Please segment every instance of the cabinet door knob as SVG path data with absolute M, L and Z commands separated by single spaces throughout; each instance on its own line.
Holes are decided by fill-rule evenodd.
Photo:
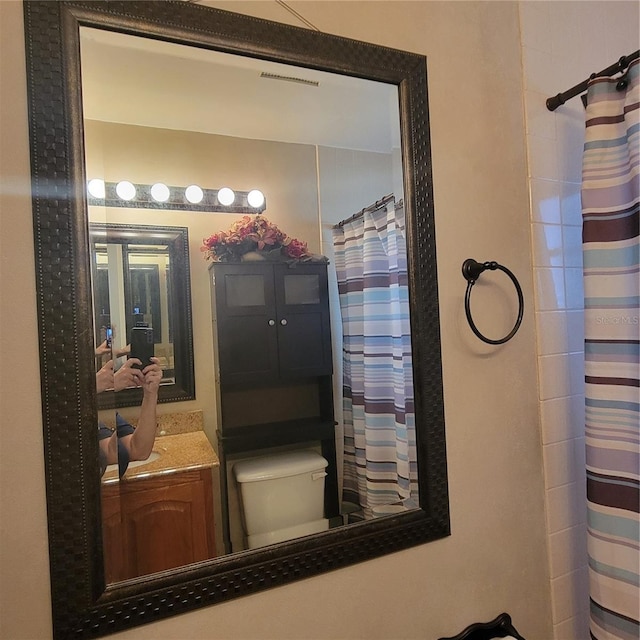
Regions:
M 287 320 L 285 319 L 281 319 L 280 324 L 283 326 L 287 325 Z
M 271 319 L 268 321 L 268 325 L 270 326 L 274 326 L 275 324 L 275 320 Z

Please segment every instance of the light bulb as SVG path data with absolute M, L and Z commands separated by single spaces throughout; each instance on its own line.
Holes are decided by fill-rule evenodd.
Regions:
M 123 200 L 129 201 L 135 198 L 136 194 L 136 190 L 134 185 L 128 181 L 122 181 L 117 184 L 116 188 L 116 192 L 119 197 Z
M 153 198 L 158 202 L 164 202 L 168 201 L 170 196 L 170 191 L 166 184 L 160 183 L 156 183 L 151 187 L 150 191 Z
M 217 197 L 220 204 L 227 206 L 232 205 L 235 199 L 235 194 L 232 189 L 228 188 L 229 187 L 224 187 L 218 191 Z
M 89 181 L 87 188 L 89 194 L 95 198 L 100 199 L 104 199 L 106 194 L 105 189 L 105 185 L 104 180 L 96 178 Z
M 185 190 L 185 196 L 188 201 L 193 204 L 199 204 L 203 199 L 204 195 L 203 191 L 199 186 L 195 185 L 189 185 Z
M 264 204 L 265 198 L 263 194 L 260 190 L 254 189 L 249 192 L 247 196 L 247 201 L 250 206 L 254 208 L 260 207 Z

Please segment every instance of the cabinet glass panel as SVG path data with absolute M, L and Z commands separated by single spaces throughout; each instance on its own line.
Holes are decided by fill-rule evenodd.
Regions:
M 315 274 L 305 275 L 307 274 L 301 274 L 297 275 L 286 275 L 284 278 L 285 305 L 319 304 L 320 300 L 320 283 L 319 276 Z
M 265 297 L 265 289 L 264 276 L 259 274 L 243 274 L 239 275 L 226 275 L 225 279 L 226 291 L 226 303 L 228 307 L 265 306 L 266 302 Z

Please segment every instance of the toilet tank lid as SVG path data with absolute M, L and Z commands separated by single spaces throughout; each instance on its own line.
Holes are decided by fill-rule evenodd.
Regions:
M 323 469 L 328 465 L 327 460 L 319 454 L 313 451 L 305 450 L 265 456 L 258 458 L 237 462 L 233 467 L 235 476 L 238 482 L 252 482 L 298 475 Z

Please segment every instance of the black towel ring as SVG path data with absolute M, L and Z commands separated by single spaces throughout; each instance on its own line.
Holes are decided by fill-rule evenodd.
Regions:
M 468 282 L 465 297 L 465 311 L 468 322 L 472 330 L 477 337 L 486 343 L 496 345 L 505 343 L 513 337 L 518 330 L 522 321 L 524 310 L 524 299 L 521 287 L 515 275 L 507 268 L 494 261 L 489 262 L 479 263 L 470 257 L 464 261 L 462 267 L 462 273 L 464 277 Z M 473 321 L 470 308 L 471 290 L 481 273 L 486 270 L 500 270 L 507 274 L 513 283 L 517 292 L 519 304 L 518 316 L 515 324 L 509 334 L 502 338 L 497 340 L 490 339 L 481 334 Z

